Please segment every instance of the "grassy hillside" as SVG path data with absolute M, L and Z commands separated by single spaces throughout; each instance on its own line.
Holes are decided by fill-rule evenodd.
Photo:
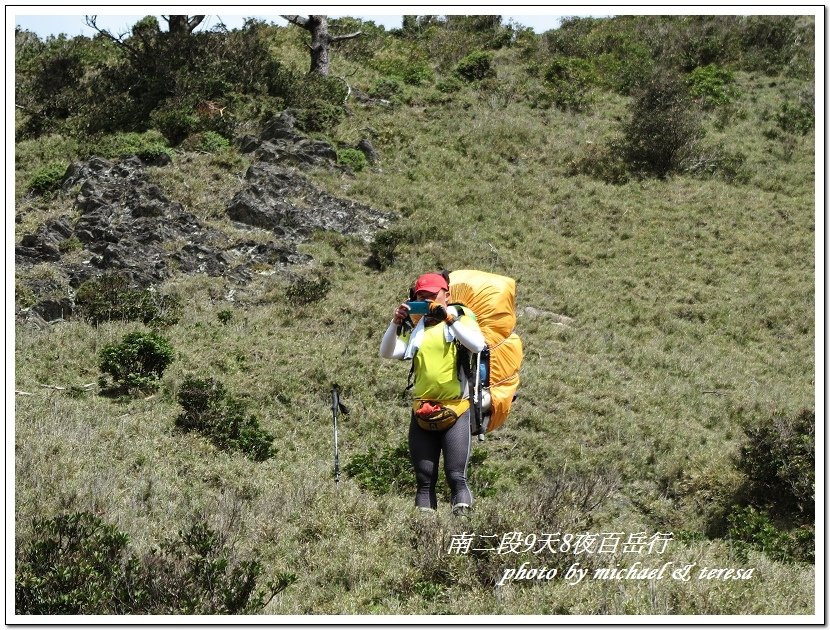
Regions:
M 401 217 L 376 243 L 395 247 L 379 271 L 366 264 L 371 245 L 342 235 L 322 232 L 301 248 L 314 259 L 306 268 L 260 274 L 244 286 L 202 275 L 175 277 L 158 290 L 185 297 L 182 318 L 161 330 L 176 352 L 157 392 L 105 397 L 97 386 L 100 350 L 144 326 L 136 322 L 91 323 L 80 317 L 41 328 L 20 317 L 15 329 L 15 521 L 18 556 L 42 531 L 32 520 L 91 511 L 128 536 L 130 548 L 143 555 L 203 519 L 233 550 L 234 558 L 258 557 L 263 578 L 292 572 L 295 579 L 260 611 L 276 615 L 337 614 L 603 615 L 674 614 L 805 615 L 815 611 L 811 517 L 781 514 L 775 489 L 753 494 L 760 430 L 771 422 L 788 436 L 798 415 L 815 409 L 815 162 L 813 133 L 788 130 L 782 111 L 812 87 L 812 76 L 731 64 L 734 92 L 729 104 L 700 109 L 706 144 L 742 157 L 738 177 L 676 169 L 663 178 L 632 174 L 612 184 L 579 168 L 621 134 L 636 96 L 592 83 L 585 108 L 534 107 L 534 95 L 553 87 L 530 69 L 556 58 L 550 41 L 525 33 L 519 43 L 491 51 L 495 77 L 439 89 L 459 59 L 437 35 L 422 45 L 434 76 L 418 85 L 402 82 L 386 104 L 348 103 L 348 114 L 324 136 L 346 147 L 368 135 L 382 160 L 356 173 L 319 168 L 310 177 L 333 195 L 350 198 Z M 475 445 L 470 475 L 476 506 L 470 521 L 454 520 L 445 494 L 435 518 L 418 517 L 413 509 L 414 478 L 405 461 L 407 365 L 378 359 L 378 347 L 393 310 L 419 272 L 470 267 L 511 276 L 518 281 L 518 325 L 525 353 L 518 399 L 505 426 Z M 274 437 L 275 456 L 260 463 L 174 428 L 183 383 L 192 378 L 217 378 Z M 224 215 L 224 205 L 239 188 L 251 158 L 232 146 L 219 154 L 174 145 L 172 165 L 150 168 L 150 178 L 191 213 L 228 233 L 238 229 Z M 17 139 L 17 241 L 49 217 L 74 212 L 74 193 L 31 194 L 24 184 L 52 160 L 78 159 L 84 138 L 57 130 Z M 592 580 L 594 568 L 630 567 L 637 560 L 647 567 L 695 565 L 691 579 Z M 619 548 L 536 552 L 545 534 L 621 534 Z M 369 93 L 387 75 L 361 61 L 357 51 L 333 56 L 333 74 L 348 76 L 355 87 Z M 275 29 L 270 53 L 298 70 L 307 64 L 297 29 Z M 351 414 L 338 419 L 342 481 L 334 484 L 330 388 L 337 382 Z M 624 553 L 622 544 L 639 534 L 673 533 L 665 553 Z M 495 547 L 504 536 L 523 541 L 514 551 L 450 552 L 462 532 Z M 555 579 L 499 581 L 524 562 L 559 570 Z M 331 288 L 315 301 L 297 299 L 298 278 L 329 278 Z M 368 44 L 375 59 L 404 57 L 401 43 L 380 34 Z M 702 567 L 754 569 L 746 580 L 698 579 Z M 564 573 L 577 561 L 592 571 L 582 582 L 569 586 Z M 782 467 L 803 479 L 806 463 L 785 457 Z M 263 120 L 243 117 L 235 134 L 257 131 Z M 52 272 L 43 265 L 17 271 L 17 281 Z M 254 238 L 268 241 L 270 234 L 251 229 Z M 541 317 L 526 307 L 568 318 Z

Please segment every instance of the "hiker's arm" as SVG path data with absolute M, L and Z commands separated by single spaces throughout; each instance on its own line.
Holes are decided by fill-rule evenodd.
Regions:
M 380 346 L 380 357 L 390 359 L 403 359 L 406 347 L 406 344 L 397 336 L 397 325 L 393 320 L 390 324 L 385 333 Z
M 486 343 L 482 333 L 476 323 L 471 321 L 466 317 L 461 317 L 452 324 L 451 329 L 457 340 L 469 350 L 474 353 L 480 352 L 486 347 Z

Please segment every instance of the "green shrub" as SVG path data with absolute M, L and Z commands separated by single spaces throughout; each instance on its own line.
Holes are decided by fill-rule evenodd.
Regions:
M 746 440 L 740 451 L 737 468 L 745 474 L 748 480 L 746 489 L 750 503 L 769 510 L 778 515 L 806 523 L 812 522 L 815 508 L 815 411 L 804 409 L 791 417 L 780 414 L 744 426 Z
M 752 71 L 760 71 L 771 74 L 775 74 L 787 66 L 788 62 L 799 54 L 807 42 L 805 38 L 798 28 L 798 17 L 793 15 L 754 15 L 742 17 L 737 31 L 741 52 L 740 56 L 742 68 Z
M 459 92 L 463 88 L 463 84 L 456 76 L 450 76 L 441 79 L 436 84 L 436 89 L 445 94 L 451 94 Z
M 61 187 L 68 165 L 63 162 L 53 162 L 37 171 L 28 184 L 27 189 L 36 194 L 41 195 L 56 191 Z
M 738 39 L 736 35 L 737 22 L 735 16 L 674 16 L 665 19 L 664 23 L 668 28 L 663 35 L 665 43 L 658 47 L 659 54 L 681 71 L 689 72 L 698 67 L 713 64 L 722 64 L 730 61 L 738 54 Z
M 45 615 L 200 614 L 253 614 L 261 611 L 271 598 L 297 580 L 294 574 L 281 572 L 266 582 L 265 588 L 257 588 L 263 569 L 255 551 L 252 559 L 238 559 L 233 549 L 224 543 L 222 538 L 202 521 L 197 521 L 188 531 L 180 531 L 175 539 L 166 542 L 146 555 L 140 556 L 129 548 L 129 536 L 92 514 L 83 512 L 33 522 L 34 537 L 18 553 L 15 578 L 15 609 L 18 614 Z
M 573 111 L 578 112 L 588 110 L 592 101 L 590 92 L 596 82 L 597 78 L 589 62 L 578 58 L 566 57 L 558 57 L 544 68 L 543 75 L 548 87 L 546 97 L 554 106 L 563 111 Z
M 318 99 L 309 103 L 304 107 L 298 110 L 297 123 L 297 127 L 308 133 L 324 133 L 330 131 L 339 124 L 345 115 L 345 111 L 342 106 L 333 104 L 322 99 Z
M 299 304 L 310 304 L 324 299 L 328 293 L 331 287 L 331 282 L 326 276 L 301 276 L 299 275 L 294 277 L 286 291 L 286 296 L 292 303 Z
M 591 61 L 599 84 L 604 86 L 622 95 L 629 95 L 632 89 L 646 80 L 654 70 L 655 62 L 650 49 L 644 43 L 626 40 L 619 48 L 596 56 Z
M 380 231 L 375 234 L 369 247 L 371 252 L 365 264 L 374 270 L 383 271 L 393 264 L 396 258 L 396 250 L 399 245 L 407 240 L 405 231 L 397 228 L 390 228 Z
M 273 445 L 274 436 L 260 428 L 258 419 L 248 412 L 247 402 L 229 395 L 222 383 L 212 379 L 203 379 L 189 378 L 183 382 L 177 398 L 184 411 L 176 418 L 175 427 L 185 431 L 196 431 L 210 440 L 214 445 L 223 450 L 239 451 L 255 461 L 264 461 L 277 454 Z
M 337 151 L 338 163 L 342 164 L 357 172 L 361 171 L 368 166 L 368 161 L 365 154 L 358 149 L 346 148 Z
M 202 134 L 201 143 L 201 149 L 209 153 L 215 153 L 230 149 L 230 142 L 224 137 L 213 131 L 207 131 Z
M 130 288 L 127 279 L 120 275 L 109 273 L 99 278 L 85 281 L 77 290 L 75 301 L 81 315 L 91 322 L 96 324 L 111 320 L 130 321 L 140 321 L 146 325 L 155 326 L 168 326 L 179 322 L 183 307 L 179 294 L 162 294 L 150 289 Z
M 121 578 L 128 572 L 137 571 L 136 558 L 126 563 L 128 536 L 90 513 L 79 513 L 46 520 L 36 519 L 33 524 L 34 538 L 20 553 L 16 563 L 15 586 L 15 609 L 18 614 L 104 614 L 115 612 L 123 602 L 129 601 L 128 586 Z
M 402 51 L 390 52 L 374 60 L 372 66 L 378 73 L 387 77 L 394 77 L 408 85 L 418 86 L 430 83 L 434 78 L 434 73 L 429 61 L 419 49 L 406 49 Z
M 81 149 L 82 154 L 86 157 L 94 155 L 109 159 L 118 158 L 127 155 L 135 155 L 147 162 L 154 162 L 165 156 L 173 158 L 173 152 L 165 143 L 165 137 L 159 132 L 154 130 L 142 133 L 132 132 L 93 136 L 86 140 Z
M 150 123 L 165 136 L 170 145 L 175 146 L 179 144 L 186 138 L 197 130 L 199 125 L 199 120 L 194 116 L 190 107 L 179 106 L 181 107 L 162 107 L 153 111 L 150 117 Z
M 427 84 L 433 81 L 434 77 L 434 72 L 428 62 L 423 61 L 408 64 L 402 75 L 402 79 L 407 85 L 420 86 Z
M 162 374 L 174 359 L 174 352 L 167 339 L 153 332 L 147 333 L 137 331 L 126 335 L 120 343 L 105 345 L 99 353 L 99 366 L 101 371 L 109 375 L 118 389 L 131 389 L 152 390 L 157 389 Z
M 341 122 L 345 115 L 344 103 L 348 93 L 348 88 L 344 80 L 337 77 L 325 77 L 313 72 L 299 80 L 293 85 L 290 93 L 287 97 L 287 104 L 297 110 L 297 127 L 308 133 L 324 133 L 329 132 Z
M 805 135 L 813 128 L 815 116 L 812 94 L 808 96 L 803 96 L 795 102 L 785 101 L 781 106 L 775 117 L 778 128 L 785 132 L 800 135 Z
M 750 549 L 756 549 L 763 552 L 772 559 L 785 562 L 799 561 L 804 562 L 814 562 L 815 547 L 814 530 L 811 526 L 798 528 L 792 533 L 784 531 L 775 526 L 767 514 L 750 506 L 735 508 L 728 517 L 729 528 L 727 536 L 731 543 L 733 551 L 738 559 L 745 562 Z
M 83 249 L 83 245 L 79 238 L 74 235 L 62 240 L 58 244 L 58 248 L 61 253 L 66 253 L 75 251 L 79 251 Z
M 470 485 L 476 496 L 484 497 L 493 496 L 497 493 L 496 485 L 501 475 L 498 470 L 486 464 L 488 457 L 487 452 L 481 449 L 476 449 L 471 453 L 470 460 L 469 479 Z
M 388 100 L 392 100 L 402 93 L 402 80 L 396 76 L 386 76 L 376 80 L 369 89 L 368 93 L 371 97 Z
M 704 134 L 699 112 L 695 108 L 686 84 L 677 74 L 670 71 L 658 70 L 647 83 L 636 91 L 629 109 L 629 116 L 623 127 L 625 157 L 630 170 L 641 174 L 662 177 L 679 169 L 684 159 L 688 157 L 695 144 Z
M 227 325 L 233 318 L 233 311 L 227 309 L 223 309 L 217 313 L 217 318 L 223 325 Z
M 481 51 L 472 52 L 462 59 L 456 66 L 454 71 L 456 75 L 463 80 L 469 82 L 479 81 L 488 77 L 496 76 L 496 72 L 492 65 L 493 59 L 492 53 Z
M 690 73 L 688 78 L 691 94 L 698 99 L 707 107 L 711 107 L 728 104 L 734 100 L 737 95 L 733 85 L 734 78 L 731 72 L 714 64 L 696 68 Z
M 347 475 L 355 479 L 359 486 L 363 489 L 378 495 L 394 492 L 408 491 L 413 486 L 414 478 L 408 447 L 405 441 L 396 446 L 385 448 L 381 453 L 372 444 L 366 453 L 356 455 L 345 465 L 344 470 Z

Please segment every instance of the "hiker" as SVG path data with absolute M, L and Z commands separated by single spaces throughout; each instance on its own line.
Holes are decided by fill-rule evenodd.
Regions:
M 485 349 L 485 340 L 475 320 L 460 307 L 450 305 L 448 274 L 424 273 L 417 280 L 410 295 L 416 300 L 429 302 L 428 311 L 414 326 L 406 301 L 395 308 L 392 320 L 381 341 L 380 356 L 384 358 L 413 361 L 410 377 L 414 376 L 414 399 L 408 435 L 410 455 L 417 481 L 415 504 L 418 511 L 434 511 L 437 507 L 436 488 L 440 455 L 443 450 L 445 474 L 452 493 L 452 509 L 454 516 L 463 515 L 471 509 L 473 498 L 467 484 L 467 468 L 471 452 L 470 405 L 467 380 L 457 360 L 458 343 L 474 354 Z

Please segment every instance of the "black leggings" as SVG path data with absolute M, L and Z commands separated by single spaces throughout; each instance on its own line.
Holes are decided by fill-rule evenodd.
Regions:
M 408 438 L 411 460 L 416 474 L 417 488 L 415 503 L 417 507 L 437 508 L 436 488 L 439 472 L 439 459 L 442 450 L 444 454 L 444 469 L 452 494 L 451 501 L 453 506 L 459 503 L 472 505 L 473 498 L 467 484 L 466 474 L 471 450 L 471 440 L 468 410 L 449 428 L 443 431 L 428 431 L 421 428 L 412 414 Z

